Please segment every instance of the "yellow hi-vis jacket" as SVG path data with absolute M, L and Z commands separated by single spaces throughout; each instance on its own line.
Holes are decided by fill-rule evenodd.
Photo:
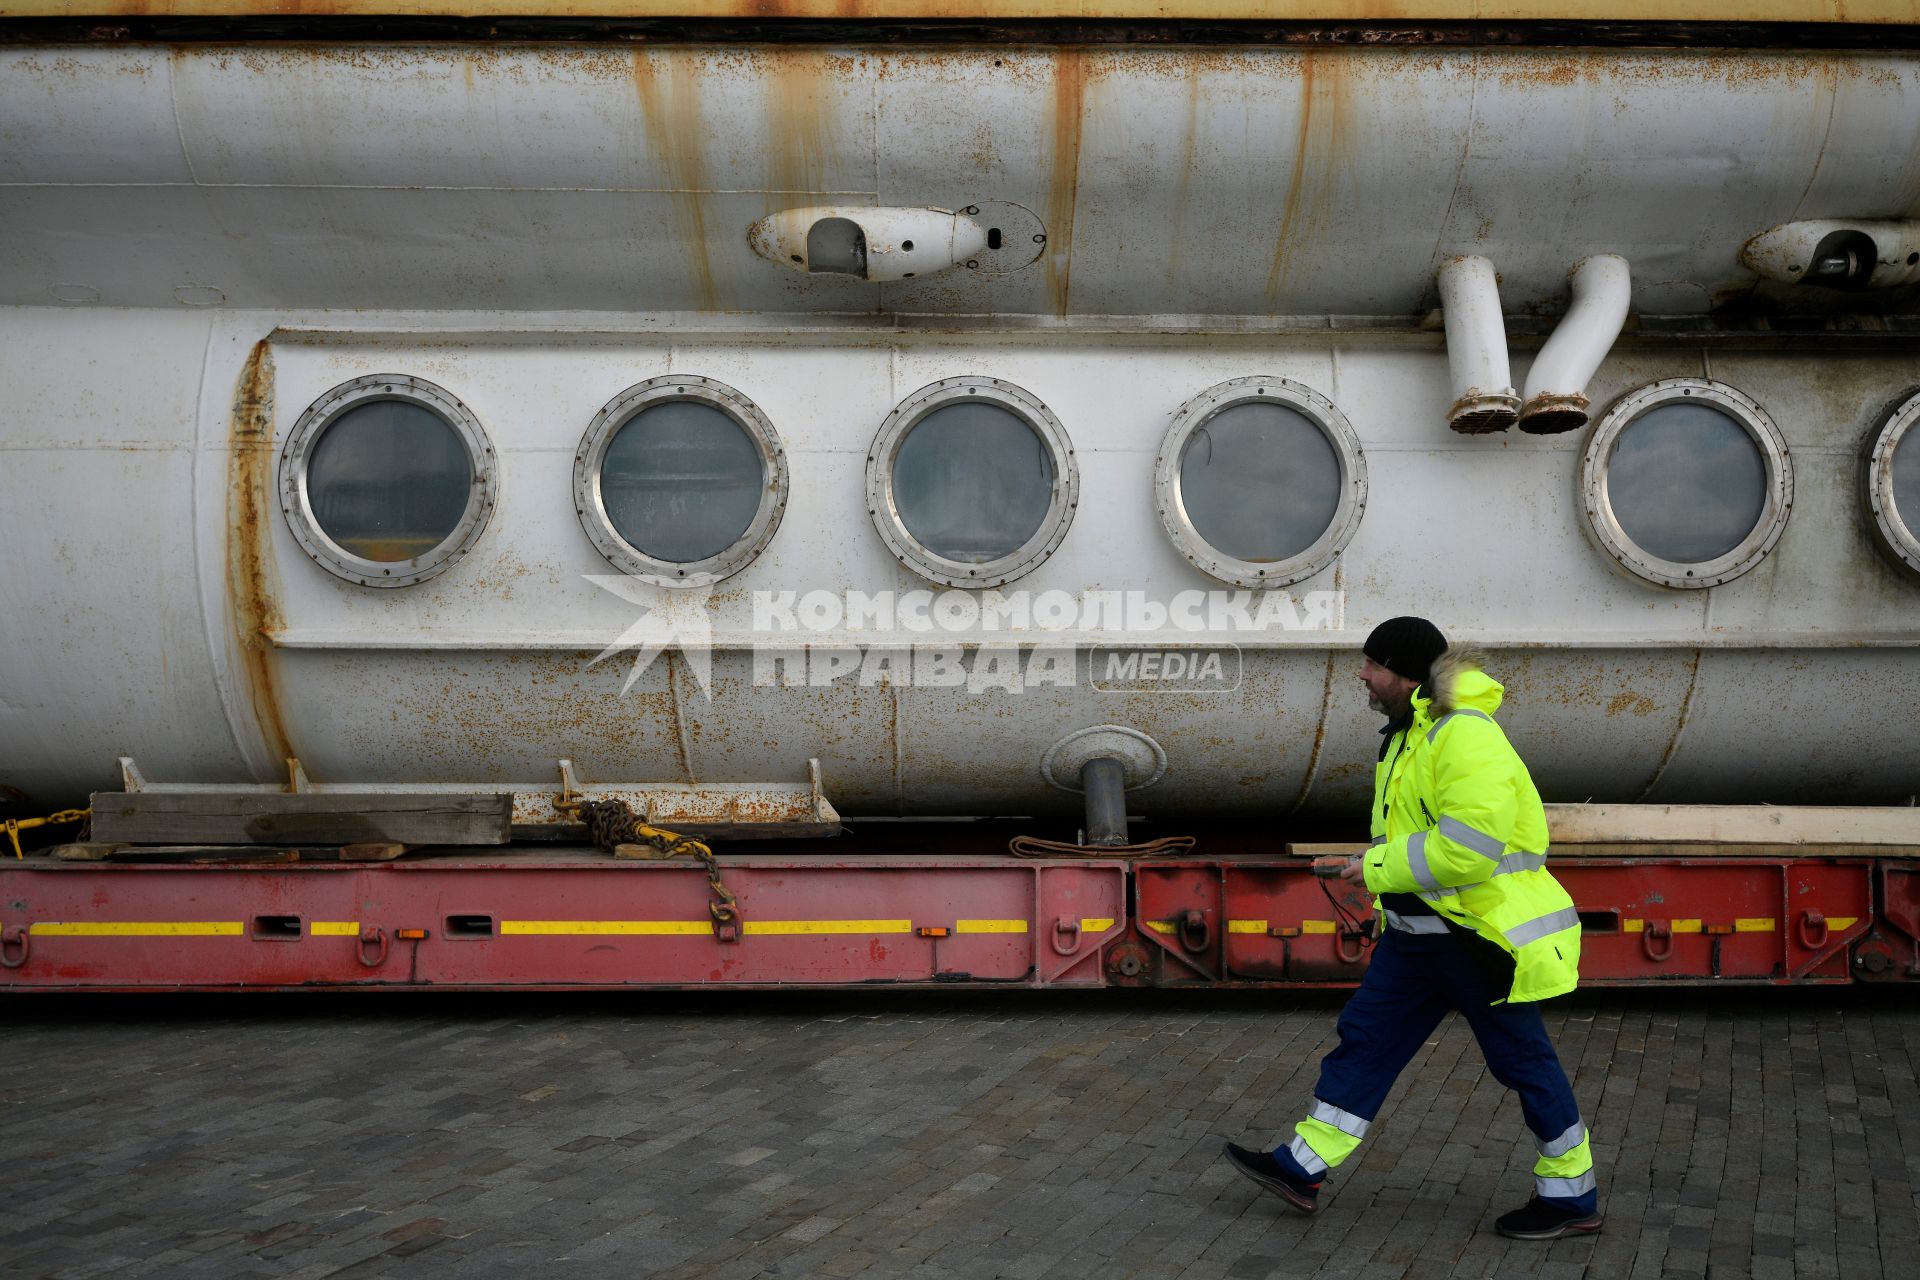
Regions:
M 1364 857 L 1365 884 L 1374 893 L 1415 893 L 1438 914 L 1475 931 L 1516 958 L 1510 1000 L 1537 1001 L 1572 990 L 1577 985 L 1580 938 L 1579 916 L 1569 895 L 1545 868 L 1549 838 L 1542 803 L 1526 768 L 1491 715 L 1502 701 L 1504 687 L 1480 670 L 1478 655 L 1455 647 L 1434 662 L 1429 681 L 1413 694 L 1411 719 L 1377 765 L 1372 823 L 1373 844 Z

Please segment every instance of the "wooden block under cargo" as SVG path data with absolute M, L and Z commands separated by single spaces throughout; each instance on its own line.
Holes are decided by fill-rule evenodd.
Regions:
M 150 792 L 96 793 L 92 796 L 93 838 L 104 843 L 315 844 L 503 845 L 509 842 L 512 796 L 505 794 L 471 795 L 376 793 Z

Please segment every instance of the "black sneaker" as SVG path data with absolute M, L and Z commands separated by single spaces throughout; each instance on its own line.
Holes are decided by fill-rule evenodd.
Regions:
M 1224 1155 L 1235 1169 L 1300 1212 L 1311 1214 L 1317 1211 L 1317 1196 L 1321 1184 L 1294 1178 L 1280 1167 L 1269 1152 L 1250 1150 L 1229 1142 L 1225 1146 Z
M 1497 1218 L 1496 1226 L 1501 1234 L 1511 1238 L 1529 1240 L 1549 1240 L 1569 1232 L 1590 1233 L 1600 1231 L 1604 1217 L 1597 1209 L 1589 1215 L 1547 1203 L 1536 1196 L 1524 1207 Z

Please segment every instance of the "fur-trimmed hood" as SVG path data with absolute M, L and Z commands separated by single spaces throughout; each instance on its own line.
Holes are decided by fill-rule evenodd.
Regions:
M 1451 646 L 1432 662 L 1428 680 L 1415 695 L 1416 703 L 1425 700 L 1428 704 L 1428 714 L 1435 719 L 1459 709 L 1477 710 L 1492 716 L 1503 700 L 1504 687 L 1484 673 L 1485 652 L 1474 647 L 1456 644 Z

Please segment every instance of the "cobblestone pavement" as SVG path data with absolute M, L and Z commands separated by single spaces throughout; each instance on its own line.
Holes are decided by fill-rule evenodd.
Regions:
M 1462 1023 L 1451 1019 L 1403 1078 L 1367 1145 L 1331 1182 L 1317 1218 L 1294 1217 L 1217 1159 L 1222 1138 L 1276 1138 L 1308 1097 L 1339 1001 L 1317 995 L 856 993 L 692 996 L 338 996 L 11 1001 L 0 1051 L 6 1166 L 0 1272 L 20 1276 L 584 1275 L 973 1277 L 1150 1276 L 1907 1277 L 1919 1267 L 1920 1001 L 1904 991 L 1589 992 L 1555 1004 L 1548 1016 L 1594 1134 L 1608 1224 L 1599 1237 L 1521 1244 L 1497 1236 L 1491 1218 L 1527 1199 L 1532 1152 L 1515 1101 L 1489 1077 Z

